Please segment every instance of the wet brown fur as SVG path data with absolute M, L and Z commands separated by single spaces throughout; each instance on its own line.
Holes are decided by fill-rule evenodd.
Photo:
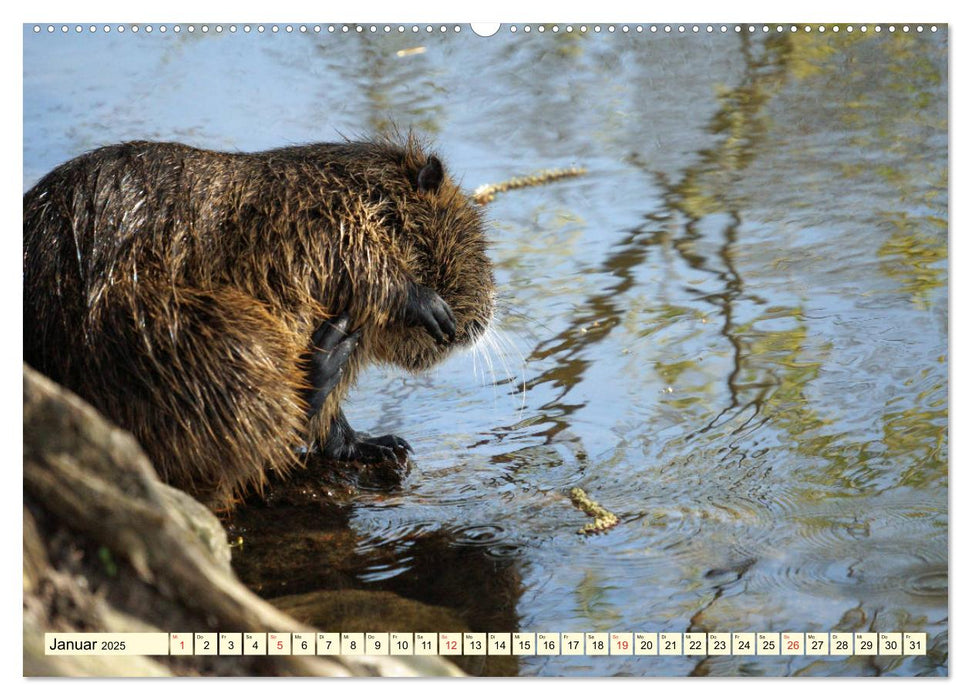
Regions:
M 302 146 L 250 154 L 219 153 L 176 144 L 136 142 L 98 149 L 57 167 L 24 196 L 24 355 L 27 362 L 74 390 L 139 439 L 164 479 L 223 507 L 252 487 L 262 488 L 267 469 L 287 470 L 298 463 L 300 446 L 325 440 L 329 423 L 362 367 L 377 361 L 419 371 L 442 359 L 452 347 L 474 341 L 471 320 L 485 326 L 492 316 L 494 283 L 479 212 L 447 175 L 435 192 L 418 191 L 415 177 L 430 155 L 413 137 L 402 143 L 395 140 Z M 323 320 L 344 312 L 363 334 L 339 384 L 314 419 L 306 419 L 307 357 L 311 335 Z M 450 305 L 459 324 L 455 342 L 443 349 L 421 327 L 407 327 L 401 320 L 409 281 L 432 288 Z

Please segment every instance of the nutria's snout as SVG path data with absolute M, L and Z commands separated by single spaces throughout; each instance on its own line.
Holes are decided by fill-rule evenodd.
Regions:
M 397 323 L 383 328 L 372 335 L 369 344 L 378 355 L 380 360 L 393 363 L 411 372 L 421 372 L 438 364 L 454 353 L 473 348 L 488 334 L 493 312 L 491 292 L 477 297 L 478 307 L 471 311 L 464 306 L 453 307 L 457 321 L 454 334 L 437 341 L 424 327 Z

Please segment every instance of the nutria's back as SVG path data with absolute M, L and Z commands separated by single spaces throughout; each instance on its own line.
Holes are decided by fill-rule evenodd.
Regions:
M 427 369 L 456 346 L 471 343 L 493 317 L 494 280 L 479 211 L 450 179 L 438 159 L 411 138 L 401 145 L 390 141 L 311 145 L 250 154 L 218 153 L 170 143 L 134 142 L 95 150 L 56 168 L 24 196 L 24 352 L 26 361 L 75 390 L 137 436 L 170 481 L 225 499 L 262 480 L 265 468 L 287 468 L 301 443 L 324 440 L 359 367 L 370 362 L 393 362 L 410 370 Z M 308 421 L 306 364 L 312 335 L 322 322 L 342 314 L 360 339 L 325 407 Z M 455 315 L 454 341 L 445 345 L 411 322 L 406 308 L 416 289 L 430 289 Z

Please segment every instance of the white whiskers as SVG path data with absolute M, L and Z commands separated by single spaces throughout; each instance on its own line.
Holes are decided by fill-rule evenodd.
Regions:
M 522 400 L 519 419 L 521 419 L 526 406 L 526 365 L 525 358 L 506 332 L 498 328 L 493 317 L 489 321 L 482 332 L 474 340 L 472 345 L 473 373 L 483 384 L 487 381 L 486 369 L 493 388 L 494 396 L 497 401 L 496 387 L 507 382 L 516 384 L 516 376 L 510 368 L 506 358 L 518 356 L 521 370 Z M 497 377 L 494 359 L 498 361 L 503 376 Z

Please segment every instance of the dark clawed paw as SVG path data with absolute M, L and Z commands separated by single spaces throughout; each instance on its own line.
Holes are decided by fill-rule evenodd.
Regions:
M 312 336 L 310 379 L 312 388 L 309 398 L 309 412 L 311 416 L 317 413 L 329 395 L 340 381 L 350 356 L 356 347 L 360 337 L 360 330 L 348 334 L 349 318 L 347 314 L 342 314 L 336 318 L 323 322 Z
M 358 433 L 355 442 L 356 459 L 364 463 L 385 462 L 398 462 L 406 458 L 407 454 L 413 452 L 409 443 L 402 438 L 391 434 L 375 437 L 362 433 Z
M 396 452 L 413 453 L 413 449 L 407 441 L 395 435 L 388 434 L 380 437 L 367 437 L 363 439 L 367 442 L 390 448 Z
M 370 464 L 395 461 L 397 457 L 391 448 L 361 441 L 353 445 L 349 452 L 349 461 L 354 461 L 366 464 Z
M 393 435 L 386 435 L 375 437 L 354 431 L 347 422 L 346 416 L 339 410 L 332 420 L 327 438 L 320 446 L 320 453 L 324 458 L 342 463 L 353 468 L 361 479 L 360 484 L 371 483 L 378 486 L 400 484 L 402 474 L 407 473 L 409 465 L 407 453 L 411 451 L 410 445 L 403 439 Z
M 315 364 L 323 371 L 342 369 L 360 339 L 361 329 L 348 333 L 349 319 L 346 313 L 334 319 L 323 322 L 313 335 L 312 340 Z
M 442 344 L 453 341 L 456 335 L 457 323 L 451 308 L 435 291 L 428 287 L 412 284 L 410 286 L 404 314 L 405 320 L 409 325 L 421 325 L 437 342 Z
M 344 462 L 358 462 L 363 464 L 388 463 L 401 463 L 407 460 L 407 453 L 413 453 L 413 449 L 407 441 L 394 435 L 388 435 L 373 437 L 365 433 L 355 433 L 350 437 L 341 432 L 334 436 L 325 443 L 322 451 L 325 457 Z
M 354 441 L 345 445 L 343 451 L 342 458 L 348 461 L 356 461 L 364 464 L 387 463 L 399 463 L 405 460 L 407 453 L 413 451 L 410 445 L 403 439 L 393 435 L 386 435 L 378 437 L 373 437 L 359 433 Z
M 332 350 L 341 340 L 347 336 L 347 329 L 349 322 L 349 318 L 348 314 L 344 313 L 335 318 L 323 322 L 314 333 L 312 337 L 312 343 L 314 347 L 321 351 L 326 352 Z

